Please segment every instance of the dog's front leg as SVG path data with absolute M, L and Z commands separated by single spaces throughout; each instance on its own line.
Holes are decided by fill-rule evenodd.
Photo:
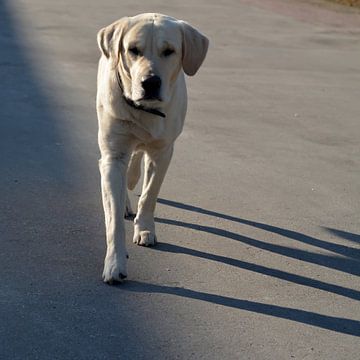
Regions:
M 125 231 L 124 216 L 126 200 L 126 171 L 129 158 L 129 154 L 124 152 L 116 156 L 102 156 L 99 163 L 101 178 L 102 197 L 105 216 L 106 234 L 107 250 L 104 265 L 103 280 L 108 283 L 115 281 L 122 281 L 127 275 L 127 270 L 126 266 L 127 260 L 127 253 L 125 243 Z
M 162 149 L 153 149 L 146 151 L 144 161 L 145 169 L 142 193 L 138 205 L 138 211 L 135 219 L 134 220 L 134 235 L 133 242 L 139 245 L 148 246 L 155 245 L 156 241 L 154 214 L 155 207 L 158 194 L 172 156 L 173 150 L 173 146 L 172 144 L 167 147 Z

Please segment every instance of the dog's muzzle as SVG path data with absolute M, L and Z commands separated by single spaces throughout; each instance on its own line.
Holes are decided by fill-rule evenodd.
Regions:
M 144 100 L 159 100 L 159 96 L 161 85 L 161 79 L 157 76 L 150 76 L 142 80 L 142 86 L 145 92 L 145 96 Z M 137 110 L 142 111 L 156 115 L 165 118 L 166 116 L 164 113 L 157 109 L 153 108 L 149 108 L 144 106 L 140 104 L 136 104 L 133 100 L 126 97 L 124 91 L 123 84 L 118 70 L 116 70 L 116 76 L 119 87 L 122 93 L 122 97 L 129 106 Z

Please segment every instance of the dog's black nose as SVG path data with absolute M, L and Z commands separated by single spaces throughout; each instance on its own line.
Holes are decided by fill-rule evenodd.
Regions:
M 155 75 L 150 75 L 152 76 L 143 77 L 141 83 L 143 88 L 145 92 L 145 97 L 148 98 L 158 98 L 161 85 L 161 80 L 159 76 Z

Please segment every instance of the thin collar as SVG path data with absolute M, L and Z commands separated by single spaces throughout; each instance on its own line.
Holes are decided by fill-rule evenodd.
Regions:
M 142 111 L 149 113 L 165 118 L 166 116 L 165 114 L 157 109 L 150 108 L 144 107 L 146 106 L 136 104 L 134 101 L 128 98 L 124 95 L 124 90 L 122 81 L 118 69 L 116 70 L 116 74 L 118 85 L 122 93 L 122 96 L 126 103 L 131 107 L 137 110 Z

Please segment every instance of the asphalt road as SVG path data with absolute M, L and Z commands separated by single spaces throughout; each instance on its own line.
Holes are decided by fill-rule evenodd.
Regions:
M 360 201 L 360 148 L 360 16 L 358 12 L 315 2 L 241 0 L 225 1 L 146 1 L 146 5 L 128 0 L 88 1 L 0 0 L 0 15 L 0 359 L 357 359 L 360 352 Z M 103 217 L 97 161 L 99 156 L 96 140 L 95 85 L 98 51 L 96 41 L 97 30 L 120 17 L 149 11 L 164 13 L 189 21 L 209 36 L 211 43 L 208 56 L 198 75 L 188 80 L 189 108 L 185 129 L 176 146 L 175 155 L 164 183 L 156 211 L 159 245 L 151 250 L 131 244 L 132 224 L 128 221 L 129 279 L 125 284 L 111 287 L 102 283 L 101 276 L 105 247 Z M 131 200 L 136 202 L 138 189 Z

